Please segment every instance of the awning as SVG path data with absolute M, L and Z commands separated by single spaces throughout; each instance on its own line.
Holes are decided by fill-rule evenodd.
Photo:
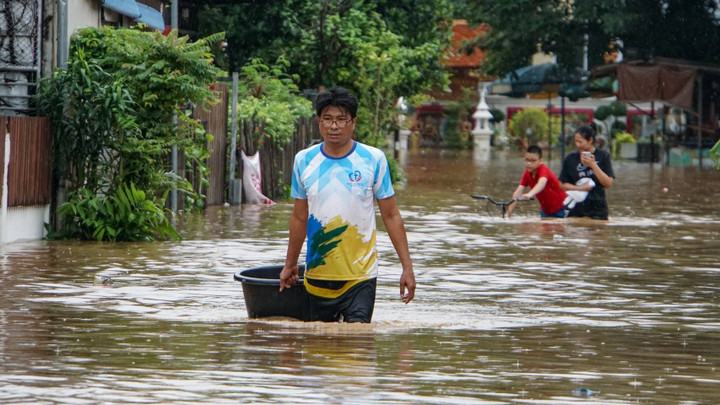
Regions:
M 141 13 L 137 3 L 133 0 L 99 0 L 102 7 L 109 9 L 123 15 L 136 19 L 140 17 Z
M 637 101 L 660 100 L 687 109 L 692 109 L 695 84 L 697 73 L 696 69 L 659 65 L 634 65 L 620 64 L 617 69 L 617 74 L 619 85 L 617 101 Z
M 134 18 L 139 22 L 147 24 L 151 29 L 159 30 L 163 31 L 165 28 L 165 23 L 162 14 L 157 10 L 149 6 L 145 5 L 141 3 L 136 3 L 136 5 L 139 9 L 140 13 L 139 17 Z

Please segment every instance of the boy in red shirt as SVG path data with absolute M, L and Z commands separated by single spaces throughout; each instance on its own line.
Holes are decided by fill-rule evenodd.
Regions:
M 536 145 L 532 145 L 527 148 L 524 158 L 526 170 L 524 172 L 520 182 L 512 197 L 524 199 L 536 198 L 540 205 L 541 210 L 540 214 L 542 218 L 552 217 L 563 218 L 565 214 L 564 201 L 567 196 L 564 190 L 561 189 L 558 179 L 548 166 L 545 165 L 542 160 L 542 149 Z M 508 217 L 513 213 L 515 202 L 508 207 Z M 529 191 L 524 191 L 529 188 Z

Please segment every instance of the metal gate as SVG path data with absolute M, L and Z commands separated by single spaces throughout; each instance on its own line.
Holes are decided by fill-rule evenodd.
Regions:
M 31 115 L 36 112 L 30 100 L 37 90 L 37 82 L 40 77 L 41 15 L 41 0 L 0 0 L 0 115 Z

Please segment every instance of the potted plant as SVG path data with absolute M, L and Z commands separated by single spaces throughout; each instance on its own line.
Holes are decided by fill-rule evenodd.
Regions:
M 616 157 L 619 153 L 619 157 L 625 159 L 637 159 L 637 152 L 636 141 L 632 134 L 626 132 L 622 132 L 615 135 L 615 144 L 619 146 L 616 147 Z

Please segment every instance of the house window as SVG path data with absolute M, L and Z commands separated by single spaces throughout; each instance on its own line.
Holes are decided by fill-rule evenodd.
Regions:
M 40 76 L 40 40 L 41 0 L 16 0 L 0 2 L 0 115 L 4 116 L 19 115 L 32 115 L 35 111 L 30 100 L 35 93 L 37 82 Z

